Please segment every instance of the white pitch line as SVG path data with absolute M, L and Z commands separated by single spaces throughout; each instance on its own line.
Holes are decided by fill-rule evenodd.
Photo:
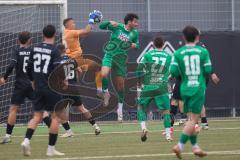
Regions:
M 149 154 L 125 155 L 106 156 L 97 156 L 81 157 L 77 157 L 55 158 L 46 158 L 49 160 L 81 160 L 98 159 L 106 159 L 123 158 L 134 158 L 151 157 L 163 157 L 168 156 L 172 156 L 176 155 L 172 153 L 167 153 L 165 154 Z M 232 151 L 211 151 L 207 152 L 209 156 L 210 155 L 240 155 L 240 150 L 234 150 Z M 182 153 L 182 155 L 191 155 L 194 153 L 190 152 L 184 152 L 186 153 Z M 44 159 L 27 159 L 30 160 L 46 160 Z M 23 160 L 25 160 L 24 158 Z
M 101 135 L 104 134 L 102 135 L 111 134 L 128 134 L 135 133 L 139 133 L 142 131 L 128 131 L 124 132 L 102 132 Z M 240 127 L 237 127 L 233 128 L 211 128 L 207 131 L 225 130 L 240 130 Z M 86 135 L 94 135 L 94 133 L 92 132 L 88 132 L 90 133 L 86 133 L 74 134 L 75 136 Z M 162 132 L 165 130 L 149 130 L 150 133 Z M 41 137 L 45 137 L 49 135 L 47 134 L 41 134 L 39 135 L 34 135 L 32 136 Z M 183 130 L 173 130 L 176 132 L 180 132 Z M 20 137 L 24 137 L 22 136 L 11 136 L 14 137 L 18 138 Z
M 211 122 L 233 122 L 240 121 L 240 118 L 226 119 L 225 120 L 223 119 L 208 118 L 208 121 Z M 101 124 L 101 126 L 111 126 L 117 124 L 119 124 L 119 122 L 115 121 L 107 121 L 109 122 L 103 121 L 98 121 L 99 124 Z M 137 122 L 126 122 L 128 121 L 121 123 L 121 125 L 135 125 L 140 123 Z M 70 123 L 74 125 L 83 124 L 88 124 L 88 122 L 84 121 L 86 122 L 72 122 Z M 164 123 L 158 120 L 154 120 L 149 123 L 156 124 L 160 122 L 161 123 Z M 22 128 L 27 126 L 25 125 L 17 126 L 17 125 L 13 128 Z M 37 127 L 47 127 L 44 125 L 40 125 Z M 0 128 L 5 128 L 5 127 L 0 125 Z

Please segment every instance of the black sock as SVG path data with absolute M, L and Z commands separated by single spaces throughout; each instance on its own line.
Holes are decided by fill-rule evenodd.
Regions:
M 70 126 L 68 122 L 66 122 L 62 124 L 63 127 L 66 131 L 70 129 Z
M 170 115 L 171 119 L 171 125 L 173 128 L 173 126 L 175 120 L 175 116 L 177 113 L 178 107 L 175 105 L 171 105 Z
M 180 113 L 181 119 L 186 119 L 187 117 L 185 113 Z
M 57 140 L 58 134 L 49 133 L 49 145 L 51 146 L 55 146 Z
M 207 117 L 202 117 L 201 119 L 201 123 L 207 123 Z
M 94 119 L 92 118 L 90 118 L 89 121 L 90 124 L 93 125 L 96 123 Z
M 33 134 L 34 134 L 34 130 L 30 128 L 27 128 L 26 135 L 25 133 L 25 138 L 28 138 L 30 140 L 31 139 Z
M 6 133 L 10 135 L 11 135 L 14 127 L 14 125 L 7 124 Z
M 43 118 L 43 122 L 48 126 L 49 129 L 51 124 L 51 119 L 48 115 L 47 117 Z
M 172 128 L 175 120 L 175 116 L 171 114 L 170 113 L 171 122 L 171 126 Z

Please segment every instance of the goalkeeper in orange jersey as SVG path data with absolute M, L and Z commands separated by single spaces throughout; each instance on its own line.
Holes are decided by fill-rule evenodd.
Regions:
M 102 13 L 99 11 L 94 10 L 94 11 L 89 14 L 89 24 L 83 29 L 77 29 L 76 26 L 75 22 L 72 18 L 68 18 L 64 19 L 63 24 L 65 28 L 63 35 L 66 46 L 66 54 L 71 58 L 75 59 L 83 71 L 93 71 L 95 74 L 95 79 L 97 90 L 97 96 L 102 97 L 102 82 L 101 73 L 100 75 L 101 66 L 96 62 L 92 60 L 83 58 L 83 52 L 81 48 L 79 39 L 88 35 L 92 30 L 92 25 L 100 22 L 102 17 Z

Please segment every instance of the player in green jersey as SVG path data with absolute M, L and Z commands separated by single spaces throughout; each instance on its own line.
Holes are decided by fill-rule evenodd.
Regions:
M 173 151 L 180 160 L 181 158 L 181 153 L 183 150 L 184 146 L 189 139 L 192 146 L 192 152 L 199 157 L 203 157 L 207 155 L 207 153 L 201 150 L 202 149 L 198 146 L 197 139 L 197 133 L 195 129 L 195 124 L 197 124 L 200 116 L 205 99 L 206 82 L 206 78 L 212 73 L 212 67 L 210 58 L 209 53 L 207 49 L 196 45 L 199 41 L 199 33 L 198 29 L 192 26 L 186 26 L 183 31 L 184 39 L 186 44 L 175 52 L 174 56 L 171 63 L 170 72 L 174 77 L 181 76 L 181 81 L 180 90 L 181 96 L 184 102 L 184 112 L 190 115 L 190 119 L 187 121 L 179 140 L 178 144 L 173 147 Z
M 138 84 L 138 88 L 141 88 L 140 96 L 138 99 L 138 111 L 137 113 L 138 117 L 138 121 L 140 122 L 142 130 L 141 140 L 146 142 L 147 136 L 147 130 L 145 122 L 146 118 L 146 110 L 152 100 L 154 100 L 157 107 L 163 114 L 164 124 L 166 135 L 166 141 L 172 141 L 172 137 L 170 131 L 171 124 L 170 111 L 170 99 L 168 89 L 168 85 L 169 69 L 171 61 L 171 55 L 163 50 L 164 40 L 160 37 L 154 38 L 154 46 L 157 48 L 145 53 L 138 66 L 137 70 Z M 143 77 L 143 82 L 141 82 L 141 77 Z
M 111 69 L 112 69 L 113 73 L 115 76 L 116 88 L 118 96 L 118 111 L 117 109 L 118 116 L 118 120 L 122 122 L 122 112 L 124 96 L 124 78 L 126 74 L 127 70 L 127 64 L 126 66 L 127 58 L 127 54 L 129 49 L 132 48 L 139 48 L 139 34 L 137 30 L 136 29 L 138 26 L 138 17 L 136 14 L 130 13 L 125 16 L 124 20 L 124 24 L 113 21 L 106 21 L 101 24 L 100 24 L 99 28 L 104 30 L 108 30 L 111 31 L 111 35 L 110 39 L 107 43 L 104 48 L 104 53 L 105 53 L 104 57 L 102 61 L 102 67 L 101 72 L 103 79 L 102 78 L 103 85 L 103 89 L 104 95 L 103 93 L 104 101 L 104 106 L 108 106 L 110 97 L 110 95 L 108 92 L 108 80 L 107 78 L 109 74 Z

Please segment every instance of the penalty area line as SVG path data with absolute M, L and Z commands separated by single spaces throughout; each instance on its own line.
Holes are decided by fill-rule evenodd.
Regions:
M 144 154 L 128 155 L 124 155 L 106 156 L 97 156 L 79 157 L 71 157 L 53 158 L 46 158 L 49 160 L 82 160 L 99 159 L 106 159 L 123 158 L 134 158 L 151 157 L 160 157 L 171 156 L 175 156 L 175 154 L 173 153 L 167 153 L 163 154 Z M 209 156 L 210 155 L 240 155 L 240 150 L 234 150 L 232 151 L 211 151 L 207 152 Z M 191 152 L 183 152 L 182 155 L 193 155 L 193 153 Z M 42 159 L 27 159 L 30 160 L 44 160 L 44 158 Z

